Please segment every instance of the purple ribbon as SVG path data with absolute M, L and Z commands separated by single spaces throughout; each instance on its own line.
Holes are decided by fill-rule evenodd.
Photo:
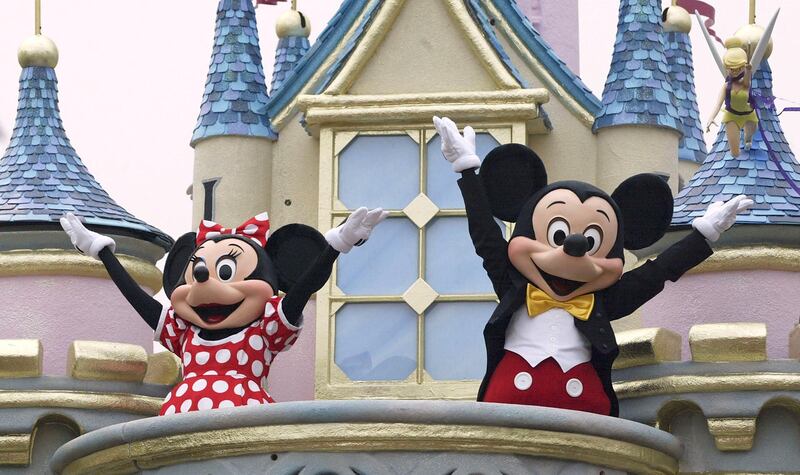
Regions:
M 759 113 L 759 109 L 775 110 L 775 97 L 771 95 L 764 95 L 757 91 L 752 91 L 750 97 L 750 102 L 755 111 L 758 118 L 758 129 L 762 137 L 764 143 L 767 149 L 768 155 L 773 162 L 777 167 L 784 179 L 794 191 L 800 194 L 800 187 L 792 179 L 784 168 L 782 163 L 773 150 L 764 130 L 762 126 L 762 121 Z M 800 110 L 800 107 L 795 107 L 791 108 L 785 108 L 784 111 L 789 110 Z

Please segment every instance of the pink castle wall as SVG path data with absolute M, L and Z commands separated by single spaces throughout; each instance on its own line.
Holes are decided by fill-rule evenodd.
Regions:
M 579 46 L 579 11 L 578 0 L 517 0 L 520 9 L 529 19 L 533 25 L 546 40 L 559 56 L 570 68 L 574 73 L 579 74 L 580 65 Z
M 314 399 L 315 375 L 315 359 L 316 325 L 315 320 L 316 304 L 313 300 L 305 307 L 303 326 L 299 336 L 292 348 L 278 355 L 271 366 L 268 381 L 268 391 L 275 401 L 282 402 Z
M 767 350 L 769 358 L 788 358 L 788 336 L 800 317 L 800 310 L 795 299 L 800 283 L 800 273 L 762 270 L 692 274 L 686 275 L 675 283 L 668 283 L 664 291 L 642 307 L 643 327 L 664 327 L 682 335 L 684 342 L 683 359 L 689 359 L 688 335 L 691 325 L 710 323 L 751 322 L 767 323 Z

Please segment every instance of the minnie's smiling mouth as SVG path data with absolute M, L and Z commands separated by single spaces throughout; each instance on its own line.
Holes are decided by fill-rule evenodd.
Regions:
M 192 307 L 197 314 L 205 323 L 212 324 L 217 324 L 222 322 L 234 312 L 244 301 L 244 300 L 237 303 L 229 305 L 207 304 Z

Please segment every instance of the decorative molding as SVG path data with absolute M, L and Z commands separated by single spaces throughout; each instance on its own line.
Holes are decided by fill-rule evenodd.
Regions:
M 662 328 L 643 328 L 616 333 L 616 336 L 620 352 L 612 368 L 618 369 L 655 364 L 670 361 L 681 361 L 681 354 L 682 338 L 678 333 Z
M 31 460 L 31 454 L 33 443 L 33 434 L 5 434 L 0 436 L 0 467 L 9 465 L 26 466 L 30 464 Z
M 147 366 L 147 371 L 144 377 L 143 382 L 147 384 L 174 385 L 181 381 L 182 377 L 182 369 L 181 360 L 174 354 L 168 351 L 161 351 L 161 352 L 148 355 Z
M 794 272 L 800 272 L 800 249 L 780 247 L 752 246 L 754 247 L 732 248 L 715 250 L 714 254 L 697 266 L 689 270 L 686 274 L 697 274 L 715 272 L 758 270 L 768 270 Z M 654 254 L 640 258 L 636 265 L 641 265 L 648 259 L 653 259 L 658 256 Z
M 614 389 L 620 399 L 628 399 L 667 395 L 677 395 L 691 393 L 703 393 L 757 391 L 800 391 L 800 374 L 794 373 L 751 373 L 747 374 L 709 375 L 674 375 L 642 380 L 614 382 Z
M 484 426 L 395 423 L 323 423 L 317 424 L 277 425 L 216 430 L 195 433 L 179 434 L 132 442 L 92 453 L 69 463 L 62 472 L 66 475 L 90 473 L 134 473 L 139 471 L 207 459 L 287 452 L 326 452 L 330 453 L 400 451 L 480 453 L 496 453 L 535 456 L 588 463 L 633 473 L 674 474 L 678 469 L 678 461 L 665 453 L 632 443 L 583 434 L 530 429 Z
M 766 323 L 720 323 L 718 324 L 705 324 L 692 326 L 689 332 L 689 342 L 693 361 L 700 362 L 762 361 L 767 360 L 766 349 L 766 340 L 767 334 Z
M 0 277 L 12 277 L 36 275 L 63 275 L 111 279 L 102 262 L 72 250 L 46 249 L 38 250 L 24 250 L 0 252 Z M 140 285 L 146 287 L 154 292 L 158 292 L 162 285 L 162 274 L 154 265 L 138 258 L 126 255 L 116 255 L 123 266 Z
M 148 355 L 143 347 L 136 345 L 113 342 L 83 341 L 74 341 L 69 347 L 67 360 L 68 376 L 76 379 L 89 380 L 142 382 L 148 369 Z
M 25 378 L 42 376 L 42 362 L 43 356 L 41 340 L 29 339 L 9 339 L 7 340 L 0 340 L 0 378 Z
M 709 431 L 714 438 L 716 447 L 721 451 L 747 451 L 752 449 L 756 428 L 756 418 L 707 418 Z
M 0 390 L 0 409 L 17 408 L 63 408 L 121 412 L 149 416 L 153 416 L 159 413 L 162 403 L 162 398 L 123 393 L 104 393 L 85 391 L 44 390 Z

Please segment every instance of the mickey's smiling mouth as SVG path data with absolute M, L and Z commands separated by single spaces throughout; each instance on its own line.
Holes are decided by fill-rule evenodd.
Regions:
M 545 272 L 540 268 L 534 264 L 542 276 L 545 281 L 553 291 L 555 293 L 560 296 L 565 296 L 573 292 L 585 284 L 585 282 L 575 281 L 552 275 Z
M 244 301 L 244 300 L 237 303 L 229 305 L 207 304 L 192 307 L 197 314 L 205 323 L 212 324 L 217 324 L 222 322 L 234 312 Z

